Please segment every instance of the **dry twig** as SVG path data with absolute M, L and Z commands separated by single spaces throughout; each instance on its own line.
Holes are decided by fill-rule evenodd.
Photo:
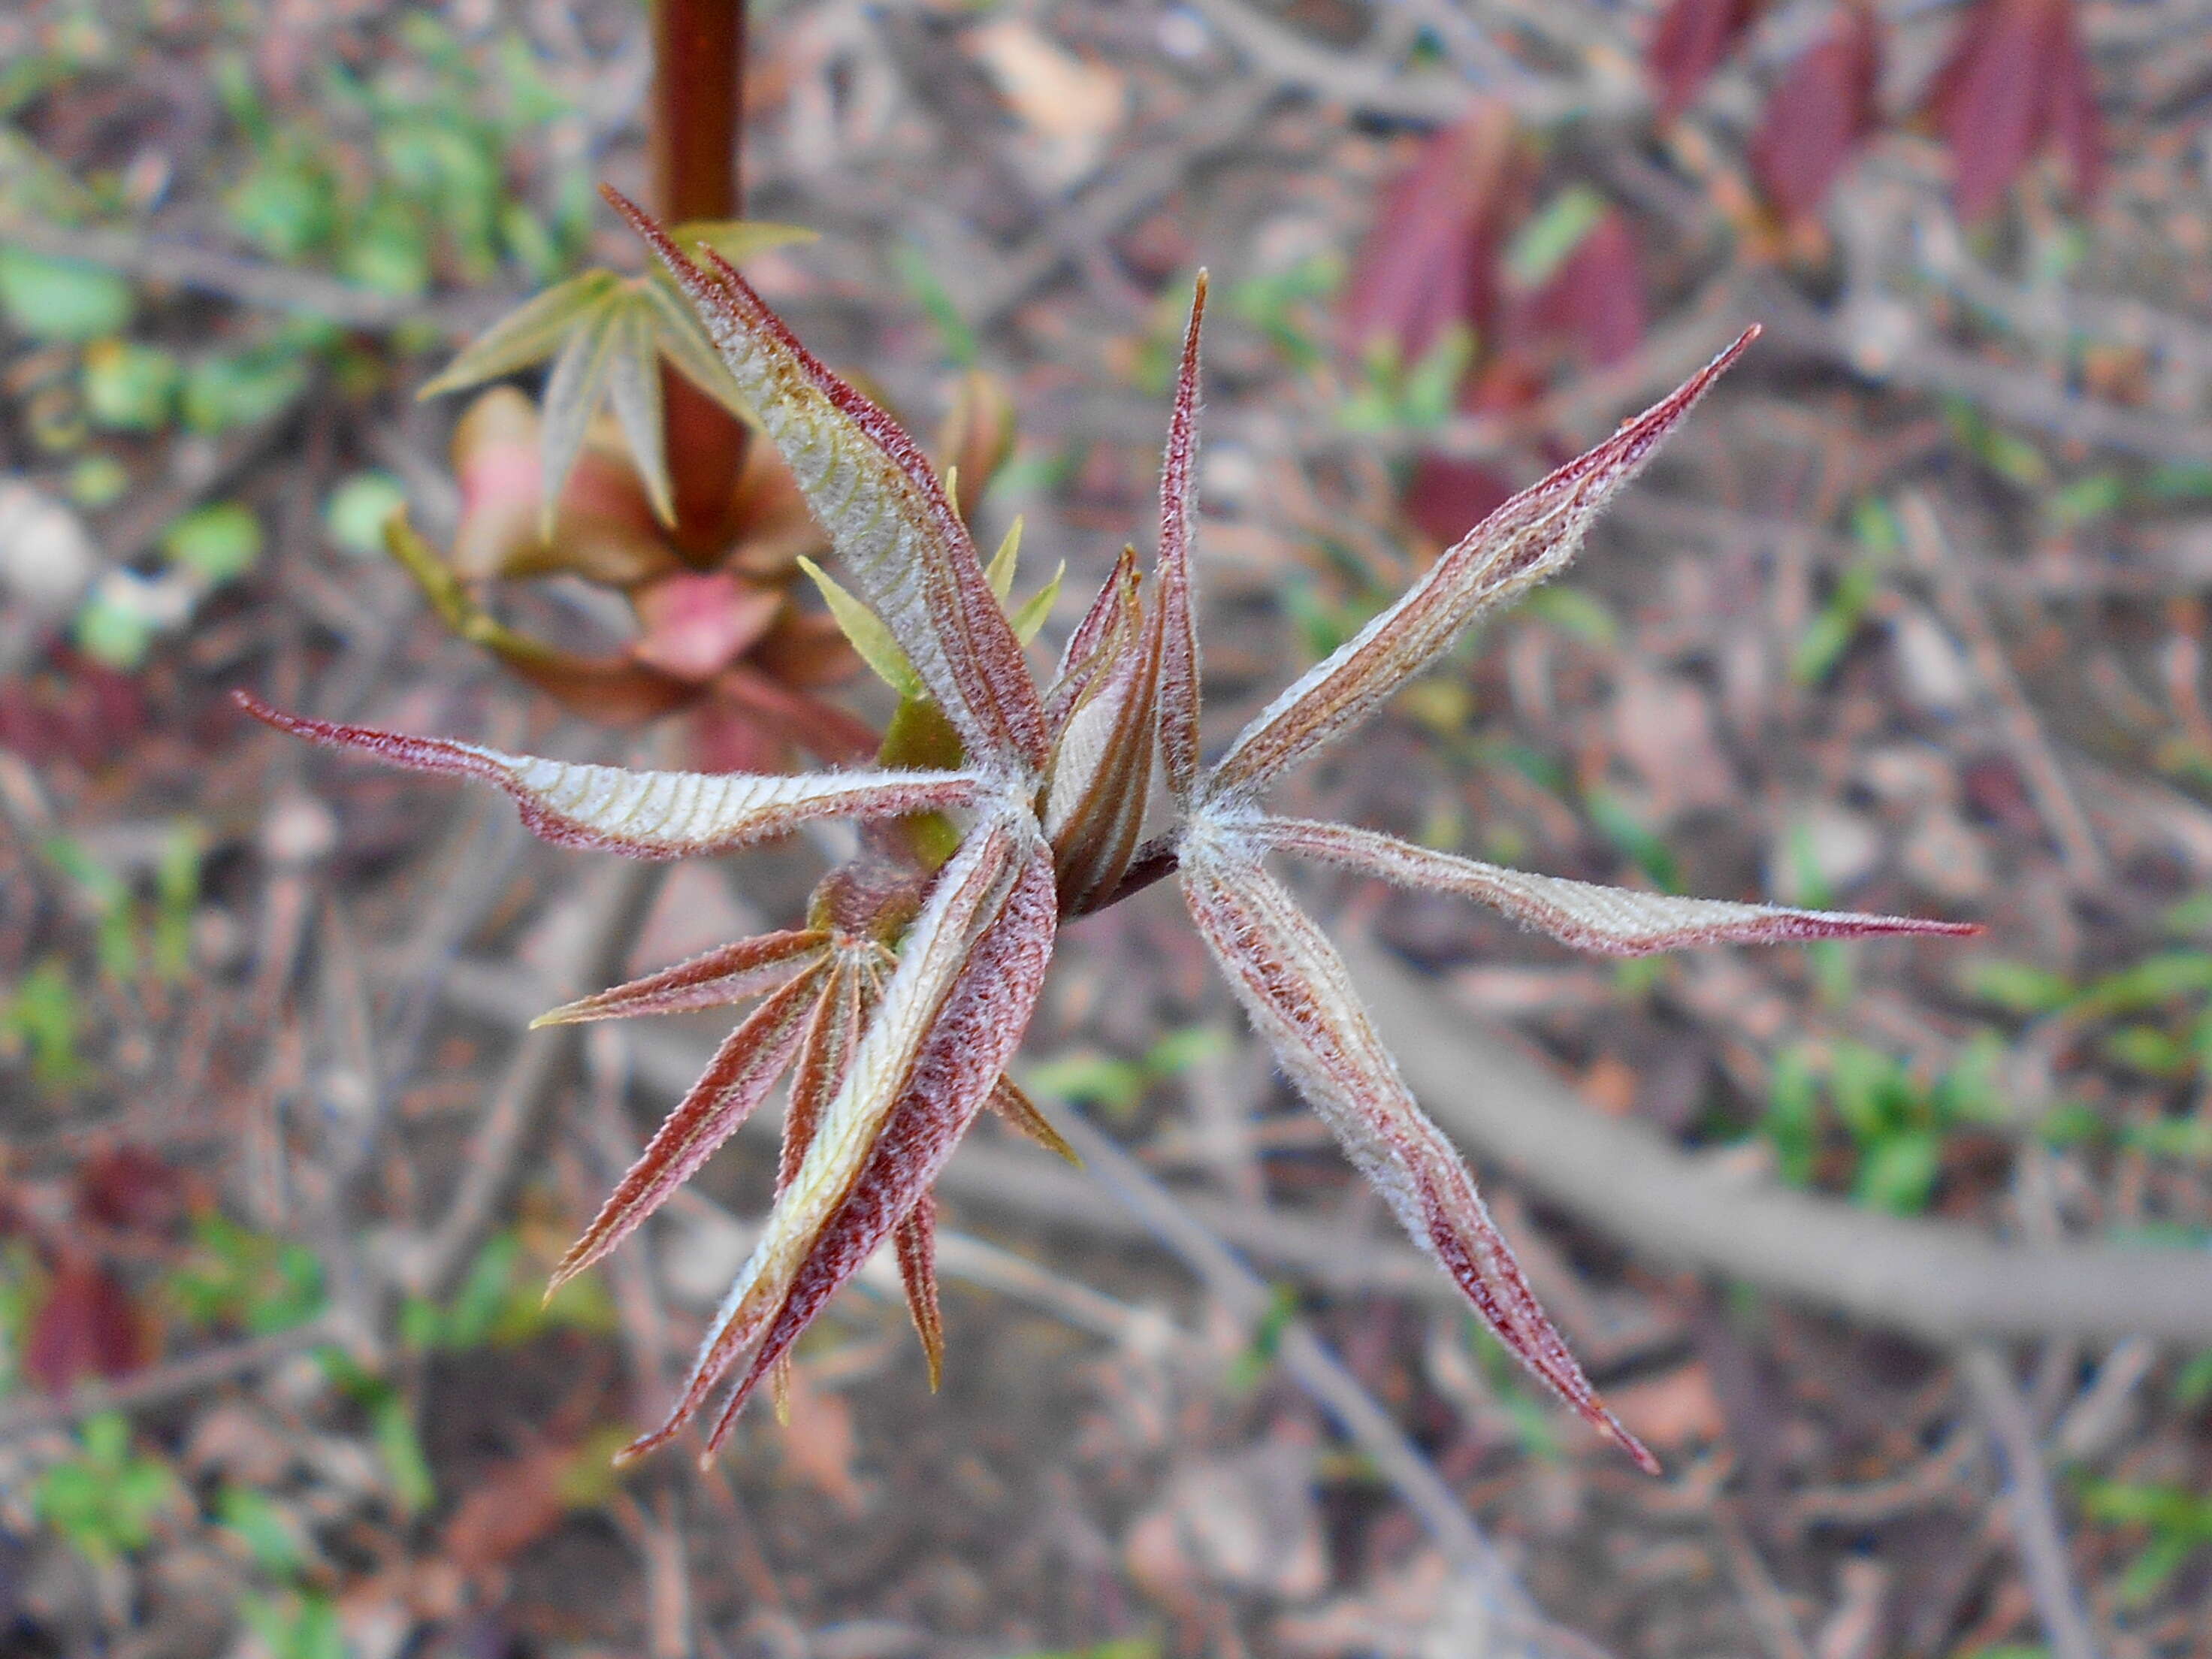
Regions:
M 1960 1355 L 1960 1369 L 1974 1395 L 2007 1477 L 2009 1527 L 2054 1659 L 2098 1659 L 2100 1651 L 2073 1579 L 2053 1494 L 2033 1425 L 2004 1358 L 1995 1348 L 1978 1344 Z
M 1448 1557 L 1463 1582 L 1478 1591 L 1502 1644 L 1494 1652 L 1544 1652 L 1547 1622 L 1442 1477 L 1389 1416 L 1302 1322 L 1292 1320 L 1279 1331 L 1277 1356 L 1283 1368 L 1364 1450 Z M 1055 1127 L 1083 1158 L 1089 1171 L 1144 1221 L 1152 1232 L 1200 1276 L 1210 1292 L 1238 1319 L 1255 1322 L 1269 1312 L 1270 1289 L 1172 1194 L 1115 1143 L 1076 1114 L 1054 1102 L 1046 1109 Z
M 528 1152 L 538 1140 L 562 1085 L 574 1070 L 576 1034 L 573 1028 L 560 1027 L 526 1036 L 494 1096 L 465 1159 L 458 1187 L 436 1225 L 398 1253 L 397 1276 L 411 1291 L 437 1300 L 451 1294 L 520 1177 Z M 623 860 L 606 866 L 595 875 L 582 936 L 591 942 L 569 969 L 561 992 L 563 999 L 619 977 L 668 866 Z
M 2102 886 L 2111 879 L 2109 863 L 2027 697 L 2004 653 L 1990 617 L 1957 561 L 1931 501 L 1916 489 L 1901 496 L 1897 512 L 1907 547 L 1929 576 L 1942 609 L 1965 636 L 1971 663 L 1997 706 L 2000 730 L 2073 880 L 2079 886 Z
M 88 1382 L 58 1398 L 25 1398 L 0 1413 L 0 1443 L 40 1430 L 61 1426 L 98 1413 L 147 1409 L 246 1375 L 340 1338 L 333 1321 L 319 1319 L 282 1331 L 198 1352 L 146 1369 L 117 1381 Z

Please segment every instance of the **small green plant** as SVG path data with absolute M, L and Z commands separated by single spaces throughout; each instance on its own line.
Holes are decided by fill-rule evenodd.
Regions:
M 253 1334 L 270 1334 L 305 1323 L 322 1312 L 325 1299 L 322 1271 L 313 1252 L 304 1244 L 248 1229 L 216 1212 L 207 1212 L 193 1219 L 193 1248 L 184 1261 L 170 1271 L 164 1284 L 167 1297 L 185 1319 L 197 1325 L 240 1329 Z
M 1227 1034 L 1213 1026 L 1194 1026 L 1168 1032 L 1139 1059 L 1121 1059 L 1087 1048 L 1025 1066 L 1024 1074 L 1030 1088 L 1078 1103 L 1095 1106 L 1116 1117 L 1128 1117 L 1152 1088 L 1204 1060 L 1226 1052 L 1231 1045 Z
M 1274 1367 L 1284 1337 L 1300 1316 L 1300 1297 L 1295 1285 L 1277 1284 L 1269 1293 L 1267 1305 L 1257 1319 L 1244 1349 L 1230 1364 L 1224 1381 L 1232 1394 L 1247 1395 L 1259 1385 Z
M 403 1344 L 414 1352 L 458 1352 L 489 1346 L 512 1347 L 550 1330 L 568 1329 L 604 1335 L 617 1328 L 617 1313 L 602 1282 L 591 1277 L 572 1279 L 548 1296 L 535 1284 L 519 1231 L 508 1230 L 495 1235 L 482 1249 L 451 1298 L 443 1306 L 421 1297 L 410 1297 L 400 1309 L 399 1332 Z
M 1476 342 L 1472 330 L 1462 323 L 1454 323 L 1418 359 L 1405 362 L 1395 341 L 1384 337 L 1372 343 L 1359 356 L 1360 380 L 1339 411 L 1339 422 L 1349 432 L 1434 431 L 1450 422 L 1461 381 L 1475 355 Z
M 1952 1069 L 1930 1084 L 1920 1080 L 1908 1064 L 1853 1042 L 1823 1050 L 1802 1045 L 1784 1050 L 1775 1061 L 1769 1102 L 1759 1131 L 1774 1147 L 1783 1178 L 1800 1186 L 1814 1185 L 1827 1153 L 1838 1148 L 1832 1127 L 1840 1127 L 1848 1152 L 1848 1186 L 1854 1203 L 1898 1214 L 1918 1214 L 1935 1194 L 1947 1137 L 1958 1129 L 2001 1121 L 2004 1109 L 1994 1079 L 2003 1046 L 1993 1033 L 1984 1032 Z
M 27 1056 L 33 1080 L 41 1090 L 59 1092 L 85 1080 L 90 1072 L 78 1048 L 82 1027 L 80 999 L 65 963 L 51 957 L 32 969 L 0 1007 L 0 1060 Z
M 349 1659 L 349 1650 L 337 1604 L 326 1595 L 313 1591 L 292 1591 L 279 1596 L 248 1595 L 240 1602 L 240 1612 L 246 1623 L 267 1650 L 271 1659 Z
M 149 871 L 144 866 L 118 870 L 94 855 L 86 845 L 66 837 L 52 837 L 42 848 L 48 862 L 69 880 L 94 931 L 96 957 L 103 975 L 115 984 L 139 988 L 181 983 L 191 973 L 191 925 L 199 899 L 205 832 L 191 820 L 179 820 L 164 838 Z
M 289 1578 L 297 1574 L 308 1563 L 308 1547 L 295 1521 L 269 1495 L 248 1487 L 226 1486 L 218 1495 L 215 1510 L 219 1525 L 239 1540 L 260 1571 L 277 1577 Z
M 1621 796 L 1601 784 L 1592 784 L 1583 791 L 1583 807 L 1589 817 L 1603 836 L 1662 892 L 1678 893 L 1682 886 L 1679 860 L 1662 836 L 1644 822 Z
M 1332 252 L 1315 253 L 1279 271 L 1247 279 L 1229 292 L 1228 305 L 1242 319 L 1264 334 L 1292 367 L 1303 371 L 1317 368 L 1325 361 L 1329 325 L 1326 306 L 1344 280 L 1343 261 Z
M 266 1494 L 249 1488 L 228 1486 L 218 1492 L 214 1518 L 249 1556 L 258 1576 L 274 1587 L 274 1594 L 258 1590 L 240 1598 L 239 1613 L 273 1659 L 348 1659 L 338 1612 L 331 1598 L 309 1580 L 315 1552 L 300 1518 Z
M 1903 547 L 1903 533 L 1892 508 L 1879 498 L 1869 496 L 1860 500 L 1852 512 L 1852 531 L 1861 555 L 1836 577 L 1827 599 L 1800 637 L 1790 663 L 1790 678 L 1797 685 L 1815 686 L 1825 684 L 1858 635 Z
M 580 250 L 588 234 L 591 182 L 580 158 L 553 168 L 532 201 L 514 189 L 524 161 L 556 150 L 545 137 L 571 105 L 540 73 L 527 43 L 510 31 L 483 43 L 465 42 L 434 13 L 403 13 L 395 30 L 402 49 L 365 76 L 334 58 L 323 65 L 317 94 L 274 114 L 240 57 L 225 60 L 216 75 L 226 112 L 248 145 L 251 159 L 224 193 L 225 210 L 236 234 L 274 259 L 323 264 L 360 287 L 398 295 L 422 293 L 441 271 L 460 283 L 484 284 L 508 264 L 538 282 L 556 276 Z
M 109 335 L 86 346 L 81 362 L 80 386 L 86 414 L 93 427 L 110 431 L 152 432 L 165 427 L 173 416 L 183 369 L 173 352 Z
M 2212 1073 L 2212 951 L 2185 948 L 2155 952 L 2085 983 L 2033 965 L 1996 959 L 1977 963 L 1966 975 L 1966 989 L 1984 1001 L 2017 1015 L 2057 1023 L 2113 1066 L 2170 1085 L 2191 1086 Z M 2151 1155 L 2202 1162 L 2212 1159 L 2212 1122 L 2191 1103 L 2186 1115 L 2132 1119 L 2114 1127 L 2071 1106 L 2054 1114 L 2044 1127 L 2046 1133 L 2067 1139 L 2115 1133 L 2123 1144 Z M 2191 912 L 2179 911 L 2173 932 L 2193 932 Z
M 384 548 L 384 526 L 405 507 L 405 492 L 397 479 L 383 471 L 366 471 L 350 475 L 333 490 L 324 506 L 324 526 L 331 541 L 343 550 L 362 558 L 380 555 Z
M 1954 397 L 1945 399 L 1944 409 L 1956 447 L 1992 473 L 2023 489 L 2040 493 L 2049 483 L 2051 468 L 2041 448 L 2026 440 L 1994 424 L 1981 410 L 1966 399 Z
M 2086 1482 L 2081 1491 L 2081 1508 L 2088 1519 L 2148 1534 L 2148 1544 L 2124 1571 L 2117 1595 L 2123 1606 L 2138 1607 L 2154 1599 L 2192 1555 L 2212 1542 L 2212 1495 L 2181 1485 L 2130 1483 L 2100 1480 Z
M 93 586 L 71 624 L 76 644 L 86 655 L 109 666 L 128 672 L 142 665 L 156 639 L 184 629 L 210 596 L 247 574 L 260 557 L 264 538 L 258 518 L 244 503 L 221 501 L 186 511 L 165 528 L 159 540 L 159 563 L 151 568 L 118 567 L 109 570 Z
M 371 1437 L 384 1465 L 392 1499 L 402 1515 L 412 1517 L 426 1511 L 436 1502 L 436 1486 L 418 1431 L 416 1411 L 408 1394 L 390 1377 L 367 1368 L 337 1346 L 326 1346 L 317 1351 L 317 1358 L 334 1385 L 363 1411 L 368 1421 Z
M 19 246 L 0 244 L 0 312 L 13 330 L 31 339 L 50 343 L 84 343 L 117 335 L 130 324 L 137 305 L 129 283 L 112 271 L 81 261 L 46 257 Z
M 183 1491 L 169 1465 L 157 1458 L 131 1452 L 130 1423 L 118 1413 L 103 1413 L 87 1419 L 78 1431 L 76 1454 L 48 1468 L 35 1481 L 31 1496 L 34 1514 L 94 1564 L 106 1565 L 151 1543 L 160 1516 L 182 1506 Z

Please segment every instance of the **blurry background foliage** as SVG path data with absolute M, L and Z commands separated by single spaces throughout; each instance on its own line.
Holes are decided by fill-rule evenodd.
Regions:
M 434 11 L 398 9 L 367 53 L 306 62 L 280 94 L 250 67 L 259 19 L 248 8 L 226 10 L 208 60 L 227 175 L 214 190 L 221 238 L 277 264 L 331 277 L 349 291 L 404 301 L 442 288 L 535 289 L 573 270 L 590 237 L 596 177 L 574 104 L 542 74 L 532 47 L 513 29 L 462 34 Z M 76 456 L 69 486 L 78 506 L 97 510 L 116 500 L 132 482 L 109 437 L 176 434 L 215 441 L 267 428 L 289 415 L 319 381 L 359 398 L 390 384 L 394 364 L 386 349 L 316 310 L 308 288 L 290 314 L 230 311 L 212 331 L 186 321 L 205 307 L 179 299 L 149 310 L 131 280 L 111 268 L 9 241 L 9 216 L 86 227 L 162 205 L 179 182 L 145 151 L 124 171 L 64 174 L 13 127 L 0 125 L 0 315 L 18 335 L 48 347 L 19 378 L 33 438 L 49 454 Z M 148 558 L 107 571 L 83 598 L 74 635 L 92 659 L 128 670 L 143 663 L 151 641 L 186 624 L 205 599 L 252 568 L 264 540 L 245 503 L 210 502 L 160 533 Z M 73 83 L 100 83 L 126 70 L 127 35 L 86 6 L 0 69 L 0 120 Z M 351 489 L 332 501 L 333 537 L 362 551 L 374 506 L 398 504 Z M 402 355 L 439 349 L 441 330 L 423 323 L 398 325 L 388 337 Z

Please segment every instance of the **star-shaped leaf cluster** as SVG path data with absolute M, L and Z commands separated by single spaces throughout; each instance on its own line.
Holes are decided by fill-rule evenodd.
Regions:
M 1165 453 L 1158 555 L 1148 574 L 1125 552 L 1041 685 L 949 491 L 903 428 L 805 350 L 725 258 L 694 260 L 637 210 L 620 203 L 698 310 L 738 387 L 787 461 L 851 588 L 914 694 L 872 769 L 791 776 L 634 771 L 509 755 L 472 744 L 298 719 L 246 702 L 272 725 L 419 770 L 481 778 L 514 796 L 536 833 L 568 845 L 659 859 L 718 854 L 826 817 L 861 820 L 863 854 L 819 887 L 803 928 L 744 941 L 548 1015 L 559 1021 L 755 1003 L 559 1269 L 565 1278 L 614 1249 L 791 1073 L 778 1193 L 757 1244 L 716 1315 L 669 1421 L 629 1449 L 636 1455 L 674 1437 L 728 1373 L 738 1377 L 707 1440 L 709 1453 L 828 1299 L 884 1242 L 895 1247 L 933 1374 L 943 1346 L 932 1267 L 932 1184 L 974 1118 L 988 1105 L 1048 1143 L 1052 1134 L 1004 1076 L 1036 1004 L 1060 926 L 1173 872 L 1198 931 L 1285 1072 L 1487 1324 L 1536 1376 L 1649 1468 L 1657 1465 L 1604 1407 L 1542 1310 L 1455 1150 L 1419 1109 L 1379 1041 L 1338 953 L 1263 861 L 1279 852 L 1482 901 L 1574 946 L 1627 956 L 1692 945 L 1972 931 L 1954 923 L 1658 896 L 1498 867 L 1348 826 L 1273 817 L 1264 797 L 1292 769 L 1349 732 L 1445 653 L 1470 622 L 1564 568 L 1595 516 L 1754 337 L 1750 330 L 1678 391 L 1482 520 L 1397 600 L 1255 715 L 1209 766 L 1200 747 L 1200 651 L 1193 579 L 1202 276 L 1185 338 Z M 1144 838 L 1156 771 L 1173 805 L 1170 822 Z

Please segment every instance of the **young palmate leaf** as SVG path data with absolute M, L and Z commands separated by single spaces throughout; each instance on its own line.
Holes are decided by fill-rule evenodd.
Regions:
M 655 513 L 663 524 L 673 523 L 674 513 L 665 452 L 659 362 L 663 358 L 739 419 L 751 422 L 753 412 L 708 341 L 696 313 L 677 297 L 657 270 L 629 278 L 596 268 L 554 285 L 491 326 L 417 392 L 422 398 L 483 384 L 550 358 L 554 364 L 544 393 L 540 516 L 548 527 L 596 412 L 611 405 Z M 750 222 L 675 226 L 671 237 L 687 250 L 714 249 L 718 256 L 732 260 L 813 237 L 800 227 Z
M 250 711 L 287 731 L 420 770 L 481 778 L 514 796 L 533 830 L 562 842 L 653 858 L 717 852 L 825 817 L 900 821 L 863 836 L 861 855 L 821 882 L 804 927 L 732 945 L 546 1015 L 559 1023 L 756 1002 L 557 1270 L 562 1279 L 596 1261 L 650 1214 L 789 1073 L 784 1145 L 775 1200 L 756 1246 L 712 1322 L 669 1419 L 625 1455 L 665 1443 L 735 1375 L 706 1443 L 710 1455 L 762 1380 L 777 1376 L 800 1332 L 877 1247 L 892 1246 L 935 1382 L 944 1341 L 934 1281 L 933 1183 L 957 1141 L 987 1106 L 1046 1145 L 1066 1150 L 1004 1074 L 1035 1008 L 1059 926 L 1178 869 L 1191 918 L 1282 1068 L 1494 1334 L 1543 1382 L 1650 1469 L 1657 1465 L 1607 1410 L 1540 1308 L 1455 1149 L 1420 1110 L 1380 1043 L 1335 950 L 1262 861 L 1279 851 L 1488 903 L 1574 946 L 1626 955 L 1692 945 L 1972 931 L 1958 924 L 1672 897 L 1503 869 L 1347 826 L 1268 817 L 1261 799 L 1286 770 L 1348 732 L 1443 653 L 1470 622 L 1565 567 L 1593 518 L 1753 337 L 1749 331 L 1680 389 L 1483 520 L 1357 635 L 1259 713 L 1211 768 L 1202 762 L 1194 571 L 1201 276 L 1183 344 L 1164 465 L 1158 550 L 1149 582 L 1127 551 L 1040 685 L 1004 607 L 1012 571 L 988 573 L 947 489 L 903 429 L 805 351 L 730 265 L 708 250 L 701 266 L 635 209 L 617 200 L 681 283 L 825 527 L 850 587 L 829 588 L 870 654 L 913 692 L 872 770 L 786 776 L 621 772 L 279 714 L 241 696 Z M 1164 778 L 1173 817 L 1142 840 L 1155 771 Z

